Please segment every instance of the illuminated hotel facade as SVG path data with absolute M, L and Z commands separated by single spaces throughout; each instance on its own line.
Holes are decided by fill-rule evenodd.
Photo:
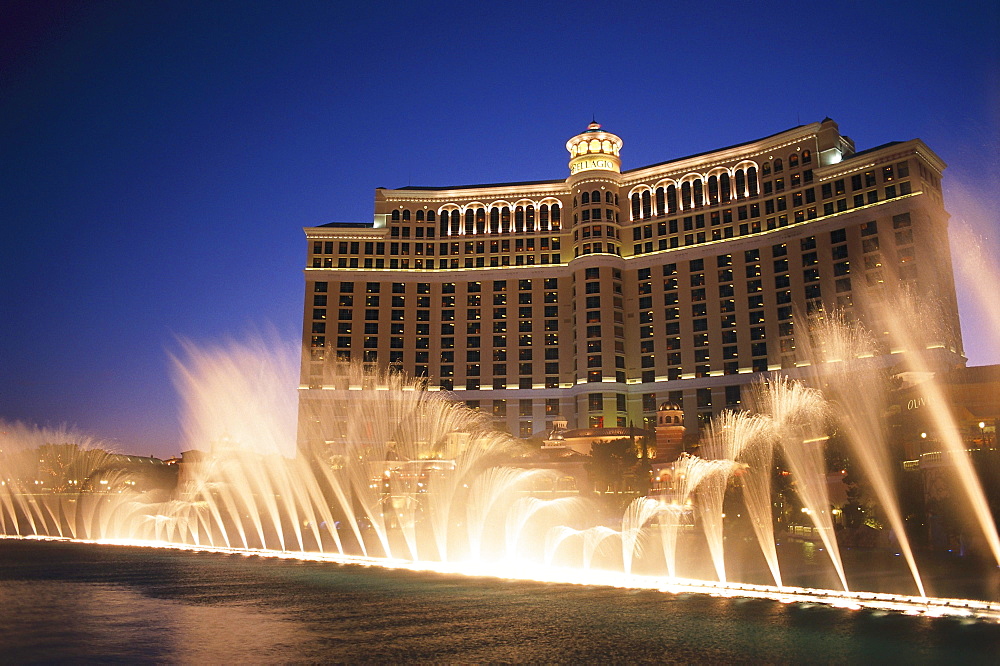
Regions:
M 667 401 L 681 405 L 689 432 L 724 408 L 738 407 L 747 384 L 767 371 L 782 370 L 792 375 L 810 360 L 802 355 L 803 313 L 839 309 L 863 319 L 886 284 L 907 284 L 917 292 L 934 294 L 949 333 L 929 354 L 936 368 L 964 363 L 940 179 L 945 165 L 920 139 L 891 143 L 858 153 L 832 120 L 826 119 L 751 142 L 622 172 L 620 138 L 594 123 L 566 143 L 570 155 L 568 179 L 469 186 L 376 189 L 374 222 L 308 227 L 300 404 L 304 419 L 319 391 L 338 387 L 329 370 L 331 359 L 351 359 L 427 377 L 431 389 L 444 390 L 496 419 L 498 426 L 520 437 L 544 435 L 560 419 L 575 428 L 655 424 L 657 405 Z M 314 424 L 311 434 L 322 438 L 323 424 Z

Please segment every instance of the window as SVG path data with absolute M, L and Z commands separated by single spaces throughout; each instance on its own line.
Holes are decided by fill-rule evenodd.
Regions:
M 697 390 L 697 404 L 699 408 L 708 408 L 712 406 L 711 389 L 707 388 Z

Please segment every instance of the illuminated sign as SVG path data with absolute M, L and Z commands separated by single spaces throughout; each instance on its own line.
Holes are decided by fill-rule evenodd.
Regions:
M 571 175 L 582 171 L 599 169 L 619 172 L 619 167 L 617 163 L 611 159 L 596 157 L 588 157 L 581 159 L 577 159 L 570 162 L 570 169 Z

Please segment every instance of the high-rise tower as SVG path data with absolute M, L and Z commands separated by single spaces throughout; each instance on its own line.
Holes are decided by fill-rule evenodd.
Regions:
M 880 332 L 874 304 L 898 284 L 933 298 L 941 325 L 923 352 L 937 369 L 964 363 L 940 180 L 945 164 L 919 139 L 885 144 L 859 153 L 830 118 L 749 142 L 634 169 L 621 170 L 622 139 L 593 123 L 566 143 L 570 156 L 567 178 L 537 182 L 375 190 L 375 222 L 309 227 L 301 386 L 303 411 L 322 392 L 341 388 L 323 369 L 329 358 L 346 358 L 427 377 L 430 385 L 496 417 L 497 425 L 519 436 L 542 436 L 561 418 L 572 428 L 656 426 L 658 404 L 678 406 L 688 433 L 724 408 L 740 406 L 744 386 L 765 371 L 781 370 L 794 376 L 808 364 L 806 315 L 840 308 Z M 895 364 L 894 350 L 883 349 L 883 363 Z M 316 424 L 308 437 L 322 437 L 323 424 Z

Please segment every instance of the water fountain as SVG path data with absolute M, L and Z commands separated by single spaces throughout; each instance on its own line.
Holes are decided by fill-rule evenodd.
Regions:
M 810 351 L 810 357 L 823 361 L 809 366 L 813 373 L 813 384 L 822 385 L 842 417 L 839 421 L 846 434 L 852 451 L 870 479 L 874 492 L 899 543 L 920 596 L 925 596 L 923 584 L 908 540 L 891 477 L 892 467 L 886 440 L 886 425 L 884 419 L 888 389 L 886 372 L 875 364 L 875 345 L 869 334 L 859 325 L 834 313 L 829 316 L 815 319 L 812 323 L 817 341 L 816 348 Z M 864 382 L 859 382 L 858 377 L 865 377 Z
M 755 385 L 748 402 L 751 408 L 771 418 L 771 432 L 773 445 L 780 446 L 794 478 L 801 480 L 795 487 L 830 557 L 842 587 L 846 591 L 848 586 L 834 528 L 826 476 L 826 462 L 823 445 L 827 441 L 826 428 L 828 412 L 826 403 L 818 390 L 809 388 L 782 375 Z
M 177 491 L 134 492 L 131 478 L 102 457 L 101 444 L 77 435 L 6 424 L 0 460 L 0 531 L 7 535 L 114 541 L 200 548 L 249 550 L 269 554 L 528 578 L 790 599 L 811 599 L 844 606 L 904 605 L 914 612 L 976 614 L 1000 620 L 1000 603 L 948 602 L 927 598 L 892 495 L 883 450 L 880 390 L 858 391 L 859 364 L 869 378 L 882 376 L 866 361 L 867 340 L 858 327 L 831 316 L 816 324 L 814 381 L 824 392 L 776 375 L 755 386 L 749 403 L 757 414 L 725 412 L 704 432 L 700 457 L 684 454 L 669 470 L 671 481 L 663 491 L 633 501 L 618 520 L 608 520 L 582 496 L 542 499 L 533 495 L 533 486 L 555 472 L 518 464 L 516 441 L 492 429 L 489 419 L 401 374 L 367 370 L 357 364 L 329 362 L 323 395 L 308 406 L 312 417 L 305 426 L 323 445 L 296 448 L 295 349 L 260 342 L 236 343 L 213 349 L 187 348 L 187 360 L 178 364 L 178 382 L 186 401 L 185 431 L 192 444 L 210 445 L 210 450 L 182 463 Z M 919 593 L 913 599 L 847 590 L 849 576 L 838 550 L 825 483 L 823 447 L 832 418 L 847 432 L 897 535 Z M 804 590 L 783 584 L 771 519 L 770 479 L 776 450 L 785 457 L 843 591 Z M 726 570 L 727 544 L 724 498 L 734 478 L 742 490 L 753 531 L 775 585 L 731 582 Z M 56 442 L 71 460 L 53 490 L 38 489 L 37 450 Z M 707 547 L 716 582 L 683 577 Z

